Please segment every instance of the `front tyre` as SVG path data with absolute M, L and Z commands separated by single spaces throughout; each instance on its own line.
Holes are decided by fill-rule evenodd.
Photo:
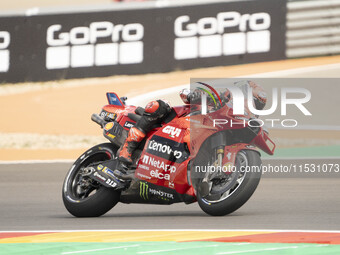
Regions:
M 204 199 L 198 192 L 197 197 L 198 202 L 201 209 L 208 214 L 214 216 L 223 216 L 231 213 L 239 209 L 242 205 L 246 203 L 248 199 L 252 196 L 258 185 L 262 174 L 261 164 L 262 164 L 260 156 L 258 152 L 250 150 L 243 150 L 237 153 L 236 160 L 236 167 L 239 174 L 237 178 L 233 187 L 222 193 L 204 197 Z M 246 166 L 256 166 L 250 169 L 255 169 L 258 171 L 243 171 L 240 169 L 247 169 Z M 212 189 L 218 190 L 218 187 L 213 186 Z
M 117 151 L 117 148 L 110 143 L 104 143 L 93 147 L 87 151 L 75 161 L 68 173 L 64 181 L 62 193 L 63 201 L 66 208 L 71 214 L 77 217 L 97 217 L 103 215 L 115 206 L 119 201 L 120 193 L 110 188 L 107 188 L 94 181 L 82 173 L 83 169 L 92 164 L 103 161 L 109 160 L 114 158 Z

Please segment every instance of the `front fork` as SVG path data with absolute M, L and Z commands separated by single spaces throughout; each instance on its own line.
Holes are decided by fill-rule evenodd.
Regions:
M 217 147 L 216 151 L 217 159 L 217 163 L 218 167 L 221 167 L 222 168 L 223 161 L 224 151 L 224 146 L 220 146 L 218 147 Z
M 213 165 L 214 172 L 210 167 L 206 172 L 206 174 L 204 178 L 203 177 L 203 181 L 209 182 L 214 178 L 215 178 L 219 171 L 223 169 L 223 164 L 224 150 L 224 146 L 218 146 L 215 150 L 215 155 Z
M 199 191 L 202 197 L 208 196 L 210 193 L 213 184 L 212 180 L 218 175 L 219 171 L 221 171 L 223 166 L 224 148 L 224 146 L 218 146 L 215 150 L 215 155 L 212 159 L 213 163 L 212 166 L 208 167 L 208 168 L 203 179 L 199 186 Z

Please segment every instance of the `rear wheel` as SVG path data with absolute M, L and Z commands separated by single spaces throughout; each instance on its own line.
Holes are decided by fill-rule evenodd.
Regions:
M 236 169 L 232 173 L 227 175 L 222 172 L 220 176 L 217 176 L 209 182 L 209 194 L 203 197 L 201 195 L 198 191 L 197 198 L 199 205 L 203 211 L 212 216 L 221 216 L 229 214 L 240 208 L 252 196 L 258 185 L 262 174 L 261 165 L 261 159 L 258 152 L 250 150 L 241 150 L 236 156 Z M 256 171 L 247 171 L 250 165 Z
M 64 204 L 67 210 L 73 215 L 77 217 L 97 217 L 103 215 L 115 206 L 119 201 L 120 195 L 119 191 L 104 187 L 97 182 L 93 180 L 88 176 L 86 174 L 84 170 L 89 165 L 103 161 L 109 160 L 114 158 L 117 150 L 111 143 L 105 143 L 93 147 L 87 151 L 75 161 L 68 173 L 64 181 L 62 195 Z

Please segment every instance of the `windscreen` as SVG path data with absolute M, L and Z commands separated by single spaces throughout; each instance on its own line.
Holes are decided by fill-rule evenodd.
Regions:
M 118 94 L 111 92 L 109 92 L 105 95 L 107 95 L 108 103 L 111 105 L 123 106 L 123 104 L 120 99 L 117 95 Z

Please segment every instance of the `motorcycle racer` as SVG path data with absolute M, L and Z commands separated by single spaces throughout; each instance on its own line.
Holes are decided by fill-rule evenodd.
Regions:
M 146 106 L 145 110 L 142 116 L 133 127 L 131 127 L 127 137 L 124 143 L 119 151 L 119 164 L 118 169 L 120 172 L 120 177 L 124 176 L 126 171 L 133 162 L 131 156 L 134 151 L 145 137 L 147 133 L 151 131 L 152 127 L 156 124 L 161 123 L 168 115 L 171 111 L 171 106 L 167 101 L 163 100 L 150 101 Z
M 103 129 L 103 135 L 109 142 L 97 144 L 81 154 L 68 171 L 63 184 L 62 196 L 65 207 L 75 217 L 97 217 L 109 212 L 118 202 L 127 204 L 136 203 L 168 205 L 178 203 L 190 204 L 196 202 L 205 213 L 214 216 L 228 215 L 243 206 L 256 190 L 262 175 L 262 161 L 259 149 L 272 156 L 276 146 L 262 126 L 240 125 L 235 128 L 229 125 L 215 124 L 215 120 L 222 120 L 226 122 L 251 119 L 255 105 L 253 96 L 265 103 L 265 92 L 247 80 L 226 86 L 217 92 L 212 86 L 199 81 L 192 91 L 182 90 L 181 96 L 186 104 L 172 107 L 164 100 L 156 100 L 148 104 L 146 108 L 125 104 L 126 98 L 111 92 L 106 93 L 108 104 L 104 105 L 99 114 L 93 113 L 90 119 Z M 249 90 L 252 85 L 255 93 Z M 239 111 L 233 112 L 238 107 Z M 200 101 L 195 102 L 199 97 Z
M 126 169 L 127 171 L 133 162 L 131 155 L 143 140 L 148 132 L 150 132 L 154 125 L 162 123 L 171 112 L 171 106 L 166 100 L 156 100 L 148 103 L 142 116 L 130 130 L 124 144 L 123 144 L 118 152 L 119 158 L 118 156 L 119 162 L 118 167 L 115 173 L 120 179 L 126 179 L 127 176 Z M 234 86 L 242 88 L 252 87 L 254 105 L 256 109 L 261 110 L 264 108 L 267 100 L 266 94 L 263 88 L 252 81 L 239 81 L 234 83 Z M 195 104 L 199 103 L 201 99 L 202 91 L 197 89 L 191 92 L 189 89 L 184 89 L 179 92 L 182 101 L 186 104 Z M 232 100 L 232 96 L 228 89 L 220 94 L 223 102 L 226 103 Z

